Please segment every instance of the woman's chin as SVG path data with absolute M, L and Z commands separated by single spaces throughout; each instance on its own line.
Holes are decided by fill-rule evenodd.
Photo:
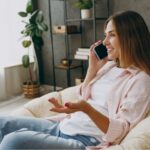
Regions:
M 111 54 L 108 54 L 108 58 L 109 60 L 113 60 L 113 58 Z

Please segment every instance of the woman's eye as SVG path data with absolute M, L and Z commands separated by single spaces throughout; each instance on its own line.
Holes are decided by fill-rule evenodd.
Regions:
M 108 36 L 113 37 L 115 36 L 115 34 L 111 34 Z
M 117 36 L 113 33 L 109 33 L 111 34 L 104 34 L 104 40 L 106 38 L 111 39 L 109 38 L 114 37 Z

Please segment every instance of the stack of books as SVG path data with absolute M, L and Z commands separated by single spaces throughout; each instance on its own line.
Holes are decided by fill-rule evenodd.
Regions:
M 78 49 L 75 54 L 74 57 L 76 59 L 84 60 L 88 60 L 89 54 L 89 52 L 90 48 L 78 48 Z

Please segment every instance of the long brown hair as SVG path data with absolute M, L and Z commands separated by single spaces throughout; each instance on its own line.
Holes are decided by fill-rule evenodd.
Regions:
M 144 71 L 148 74 L 150 75 L 150 36 L 148 28 L 144 20 L 141 15 L 136 12 L 132 11 L 123 11 L 125 12 L 120 12 L 115 14 L 111 16 L 106 20 L 104 28 L 106 29 L 106 27 L 109 21 L 111 20 L 113 23 L 116 29 L 117 35 L 118 33 L 119 40 L 121 47 L 119 59 L 119 63 L 121 67 L 125 67 L 125 68 L 130 66 L 133 65 L 139 68 Z

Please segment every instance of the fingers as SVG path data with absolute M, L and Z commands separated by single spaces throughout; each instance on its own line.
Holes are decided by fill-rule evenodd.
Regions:
M 91 45 L 89 55 L 90 53 L 91 58 L 92 56 L 94 60 L 96 58 L 98 60 L 99 60 L 96 56 L 94 52 L 95 47 L 96 47 L 102 43 L 102 41 L 100 40 L 95 43 Z
M 100 40 L 95 43 L 93 44 L 96 46 L 97 46 L 103 42 Z
M 65 113 L 69 114 L 75 112 L 76 110 L 68 108 L 69 107 L 63 106 L 65 107 L 58 108 L 54 107 L 49 110 L 55 112 L 60 113 Z
M 92 50 L 94 48 L 102 43 L 102 41 L 100 40 L 91 45 L 90 49 Z
M 65 113 L 65 109 L 64 108 L 60 108 L 54 107 L 49 110 L 51 111 L 61 113 Z
M 48 101 L 52 103 L 54 106 L 59 108 L 63 106 L 62 105 L 58 103 L 58 100 L 54 98 L 49 98 Z
M 74 103 L 69 102 L 65 103 L 65 106 L 70 109 L 78 111 L 82 110 L 81 109 L 81 107 L 80 102 Z
M 51 108 L 48 110 L 55 112 L 61 113 L 65 113 L 69 114 L 73 112 L 75 112 L 75 110 L 69 108 L 70 104 L 71 103 L 66 103 L 64 106 L 58 103 L 58 100 L 54 98 L 50 98 L 47 100 L 55 106 Z
M 49 98 L 51 99 L 47 100 L 53 104 L 55 106 L 51 108 L 48 110 L 55 112 L 61 113 L 65 113 L 69 114 L 75 112 L 83 110 L 81 109 L 82 107 L 81 102 L 75 103 L 69 102 L 65 103 L 65 105 L 64 106 L 59 104 L 57 99 L 53 98 Z
M 65 105 L 67 107 L 70 109 L 74 110 L 75 111 L 79 111 L 86 112 L 87 109 L 88 111 L 89 105 L 85 100 L 81 100 L 75 103 L 70 103 L 70 102 Z

